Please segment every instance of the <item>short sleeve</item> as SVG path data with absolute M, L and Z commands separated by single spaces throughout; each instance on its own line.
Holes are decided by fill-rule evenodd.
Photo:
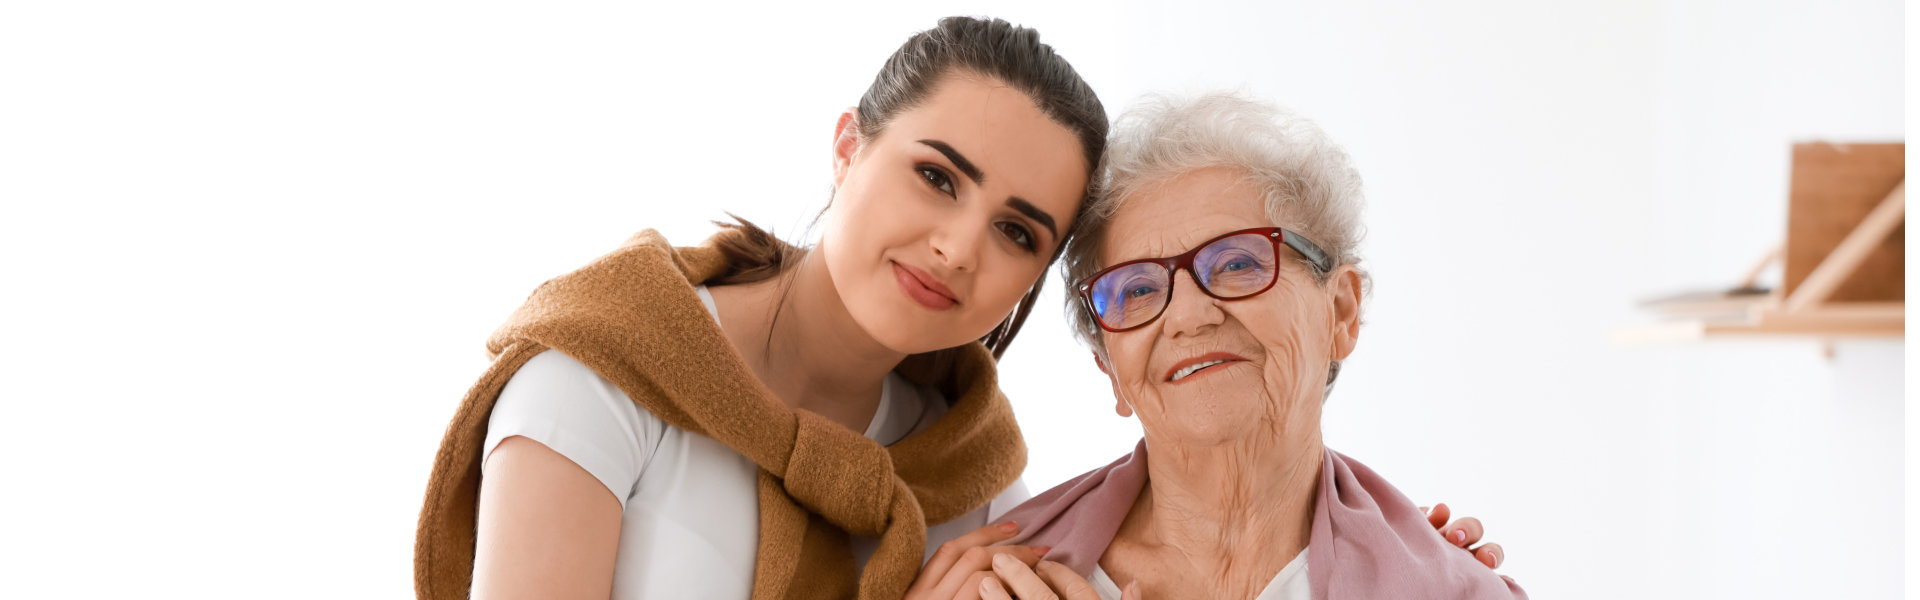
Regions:
M 664 431 L 665 423 L 636 405 L 623 391 L 582 363 L 555 350 L 546 350 L 524 363 L 505 385 L 490 414 L 482 465 L 502 440 L 516 435 L 537 441 L 582 467 L 605 485 L 624 508 Z

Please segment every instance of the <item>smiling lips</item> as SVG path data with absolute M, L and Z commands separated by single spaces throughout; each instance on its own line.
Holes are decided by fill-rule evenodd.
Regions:
M 1213 352 L 1181 361 L 1172 366 L 1167 373 L 1165 381 L 1172 383 L 1182 383 L 1190 380 L 1199 375 L 1218 371 L 1217 367 L 1233 363 L 1246 361 L 1245 357 L 1225 352 Z
M 892 265 L 898 285 L 906 295 L 921 305 L 932 310 L 941 311 L 954 307 L 958 303 L 951 289 L 926 272 L 911 266 L 893 261 Z

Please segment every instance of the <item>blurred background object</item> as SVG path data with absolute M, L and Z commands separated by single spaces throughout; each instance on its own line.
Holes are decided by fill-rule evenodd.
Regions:
M 1841 339 L 1904 336 L 1904 257 L 1904 144 L 1851 144 L 1807 143 L 1795 145 L 1788 227 L 1785 245 L 1769 252 L 1736 287 L 1723 291 L 1692 292 L 1640 302 L 1642 306 L 1670 319 L 1658 325 L 1633 328 L 1615 335 L 1622 340 L 1696 339 L 1719 336 L 1807 337 L 1821 340 L 1826 353 L 1831 356 L 1833 342 Z M 1784 258 L 1781 284 L 1771 288 L 1759 286 L 1759 275 Z

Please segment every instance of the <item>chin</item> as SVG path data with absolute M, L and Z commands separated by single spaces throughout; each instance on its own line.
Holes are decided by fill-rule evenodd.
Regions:
M 853 309 L 855 321 L 877 342 L 890 350 L 903 354 L 918 354 L 957 346 L 972 340 L 936 328 L 935 323 L 921 315 L 911 314 L 910 308 L 889 307 L 873 307 L 867 310 Z
M 1224 418 L 1207 422 L 1179 423 L 1168 423 L 1159 427 L 1163 437 L 1188 447 L 1201 448 L 1229 445 L 1254 436 L 1257 432 L 1244 420 L 1235 423 Z
M 1271 433 L 1269 415 L 1257 407 L 1264 399 L 1227 396 L 1223 394 L 1194 394 L 1185 399 L 1168 398 L 1169 414 L 1163 417 L 1159 428 L 1171 438 L 1178 439 L 1183 443 L 1204 446 L 1224 444 Z
M 930 311 L 903 295 L 891 278 L 891 267 L 888 267 L 888 278 L 861 289 L 858 301 L 847 302 L 847 308 L 855 322 L 875 341 L 892 351 L 904 354 L 918 354 L 960 346 L 984 337 L 998 322 L 982 324 L 977 335 L 966 334 L 964 306 L 945 311 Z

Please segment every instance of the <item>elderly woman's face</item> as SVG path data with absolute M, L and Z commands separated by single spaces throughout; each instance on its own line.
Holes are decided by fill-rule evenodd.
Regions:
M 1137 411 L 1150 437 L 1169 436 L 1187 443 L 1209 445 L 1261 436 L 1276 440 L 1303 434 L 1317 435 L 1320 411 L 1330 361 L 1346 357 L 1357 331 L 1357 288 L 1344 291 L 1343 267 L 1329 286 L 1320 286 L 1294 251 L 1282 246 L 1277 281 L 1265 293 L 1224 302 L 1205 295 L 1185 269 L 1175 275 L 1170 303 L 1158 319 L 1141 328 L 1123 332 L 1103 332 L 1110 362 L 1107 366 L 1123 414 Z M 1112 219 L 1101 259 L 1104 266 L 1135 259 L 1176 256 L 1222 234 L 1245 229 L 1277 226 L 1266 216 L 1261 193 L 1232 170 L 1215 168 L 1190 172 L 1128 200 Z M 1217 360 L 1225 361 L 1175 378 L 1183 368 Z

